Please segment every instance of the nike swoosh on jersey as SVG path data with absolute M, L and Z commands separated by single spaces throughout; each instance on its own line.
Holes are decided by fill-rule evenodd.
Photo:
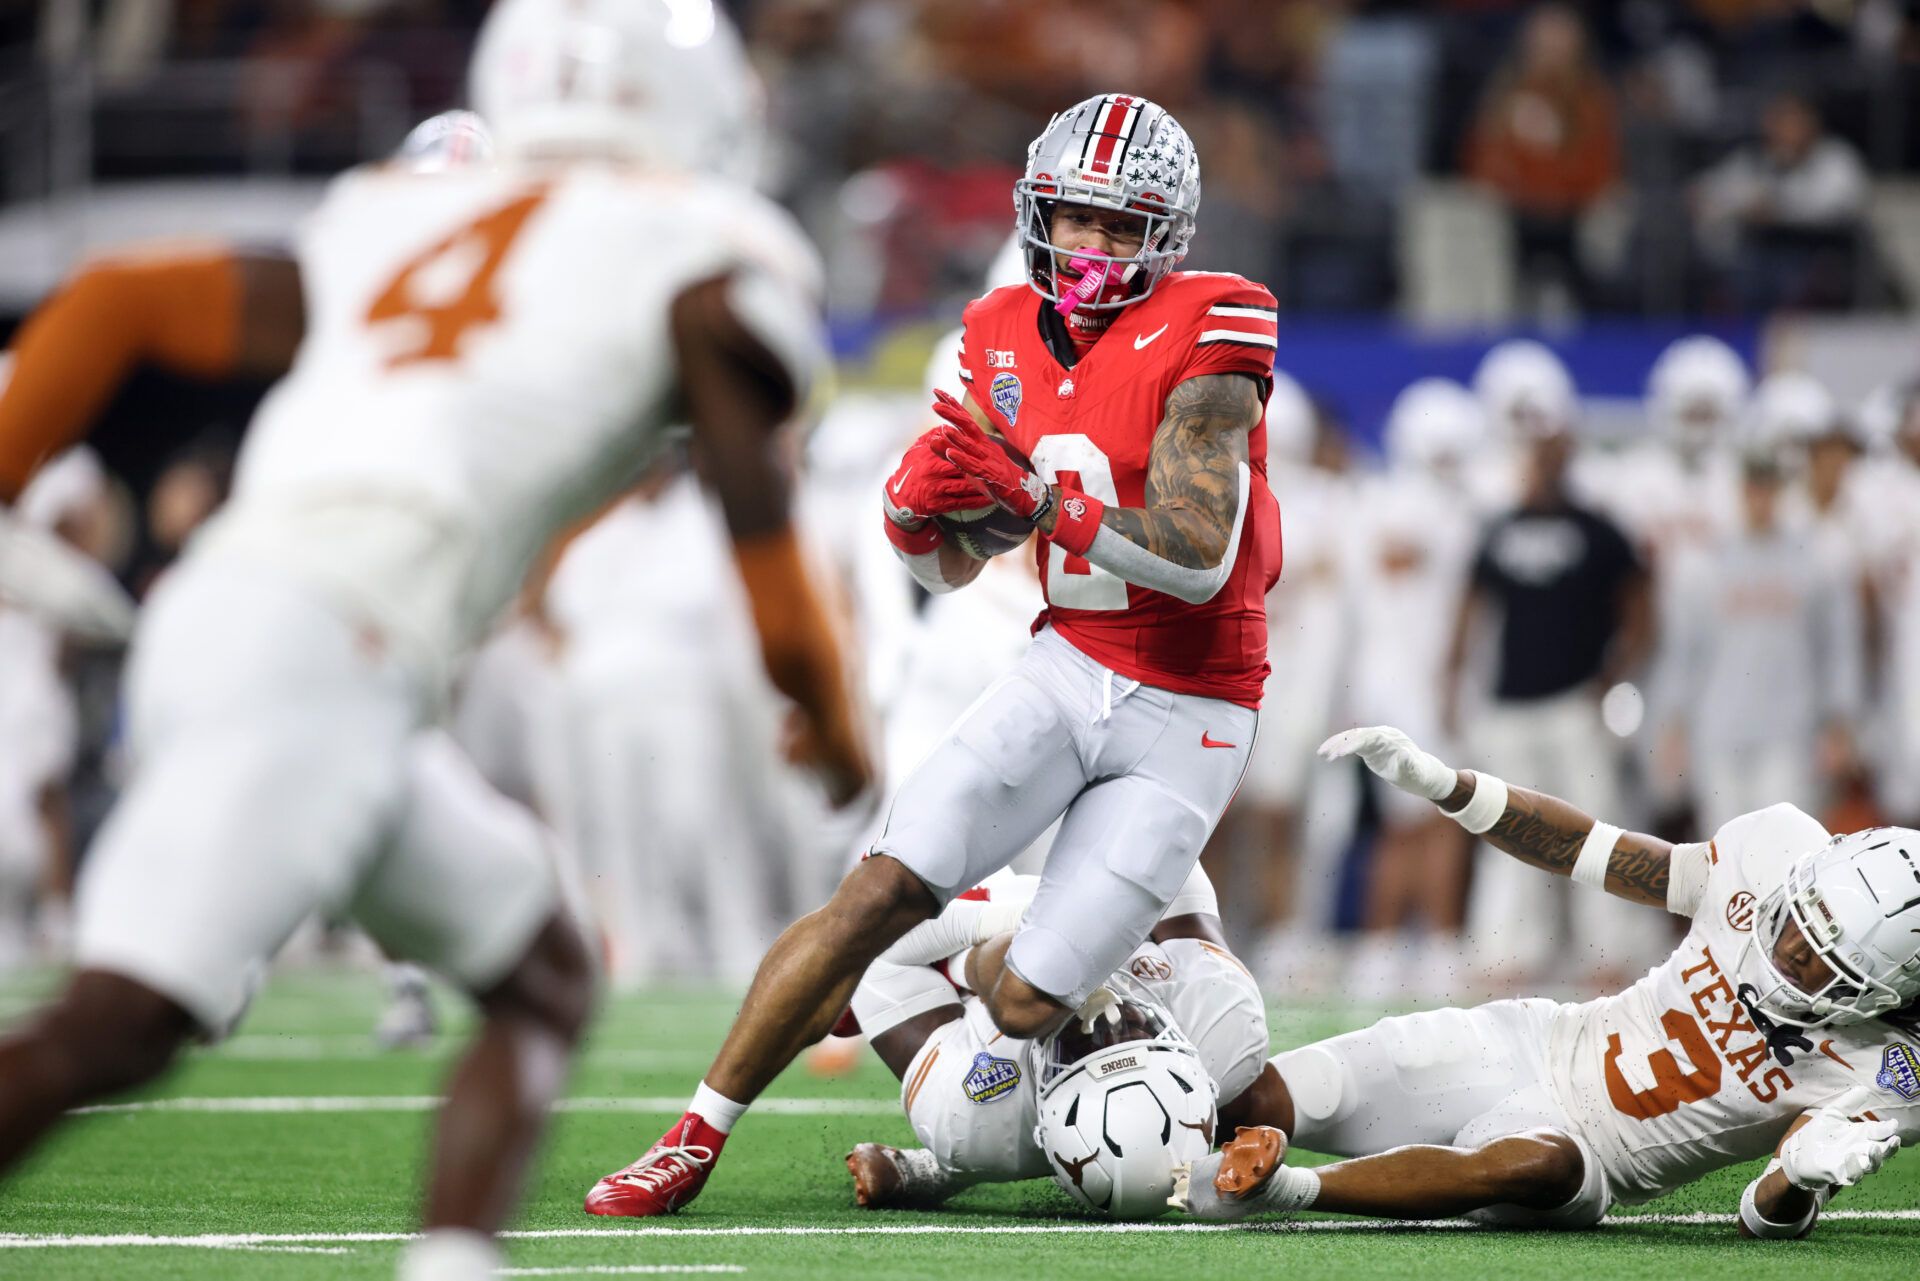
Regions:
M 1150 344 L 1163 334 L 1169 326 L 1170 321 L 1149 335 L 1136 335 L 1134 342 L 1134 350 L 1139 350 Z
M 1851 1065 L 1833 1049 L 1833 1040 L 1829 1038 L 1822 1041 L 1818 1048 L 1819 1052 L 1851 1071 Z
M 1201 742 L 1202 748 L 1217 748 L 1228 749 L 1238 747 L 1234 743 L 1212 740 L 1208 731 L 1203 731 Z

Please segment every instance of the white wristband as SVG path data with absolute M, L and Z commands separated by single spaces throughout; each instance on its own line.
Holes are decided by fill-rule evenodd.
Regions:
M 1815 1203 L 1801 1219 L 1792 1224 L 1779 1224 L 1765 1218 L 1758 1210 L 1756 1199 L 1757 1190 L 1762 1180 L 1778 1166 L 1777 1159 L 1757 1178 L 1748 1184 L 1743 1193 L 1739 1211 L 1740 1222 L 1756 1237 L 1766 1239 L 1789 1239 L 1798 1237 L 1807 1231 L 1825 1200 L 1816 1196 Z
M 1448 815 L 1470 833 L 1480 835 L 1488 831 L 1505 813 L 1508 801 L 1508 785 L 1499 777 L 1476 771 L 1474 792 L 1467 804 L 1457 812 Z
M 1623 828 L 1597 821 L 1586 838 L 1570 873 L 1571 879 L 1577 884 L 1603 890 L 1613 848 L 1623 834 Z

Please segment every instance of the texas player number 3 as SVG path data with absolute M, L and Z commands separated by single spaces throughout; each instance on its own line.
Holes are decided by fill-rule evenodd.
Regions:
M 1043 436 L 1029 454 L 1037 472 L 1049 485 L 1063 482 L 1113 508 L 1120 505 L 1109 458 L 1085 435 L 1076 432 Z M 1049 543 L 1046 594 L 1051 604 L 1070 609 L 1116 611 L 1129 608 L 1127 582 L 1058 546 Z
M 494 280 L 518 236 L 546 197 L 545 189 L 534 189 L 464 225 L 407 262 L 370 305 L 364 320 L 371 327 L 411 321 L 412 328 L 401 330 L 385 363 L 390 370 L 424 362 L 457 360 L 465 336 L 471 329 L 493 324 L 501 316 Z

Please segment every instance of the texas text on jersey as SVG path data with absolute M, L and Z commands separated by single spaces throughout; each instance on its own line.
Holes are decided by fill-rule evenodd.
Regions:
M 1072 346 L 1043 336 L 1048 305 L 1024 284 L 994 290 L 966 308 L 961 377 L 994 428 L 1029 456 L 1042 479 L 1078 490 L 1111 506 L 1144 507 L 1149 455 L 1168 395 L 1178 383 L 1204 374 L 1243 373 L 1259 381 L 1263 403 L 1270 388 L 1277 334 L 1276 301 L 1266 288 L 1230 273 L 1174 272 L 1130 308 L 1070 367 L 1055 352 Z M 1264 417 L 1249 435 L 1250 496 L 1228 555 L 1234 563 L 1226 583 L 1212 599 L 1198 606 L 1130 583 L 1042 538 L 1037 545 L 1046 606 L 1035 628 L 1048 623 L 1084 653 L 1124 676 L 1160 688 L 1258 707 L 1267 670 L 1265 595 L 1280 575 L 1281 543 L 1278 507 L 1266 482 Z

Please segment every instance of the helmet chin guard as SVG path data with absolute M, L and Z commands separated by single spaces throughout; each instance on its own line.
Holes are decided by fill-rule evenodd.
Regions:
M 1076 203 L 1138 215 L 1146 221 L 1142 249 L 1132 256 L 1109 258 L 1074 250 L 1067 256 L 1109 265 L 1109 273 L 1124 287 L 1106 290 L 1079 305 L 1086 312 L 1115 311 L 1146 297 L 1186 254 L 1194 234 L 1200 197 L 1200 168 L 1189 135 L 1167 111 L 1142 97 L 1105 93 L 1083 101 L 1055 116 L 1029 147 L 1025 171 L 1014 187 L 1016 228 L 1026 252 L 1029 285 L 1044 298 L 1059 304 L 1070 287 L 1062 282 L 1060 255 L 1050 239 L 1051 214 L 1056 203 Z

